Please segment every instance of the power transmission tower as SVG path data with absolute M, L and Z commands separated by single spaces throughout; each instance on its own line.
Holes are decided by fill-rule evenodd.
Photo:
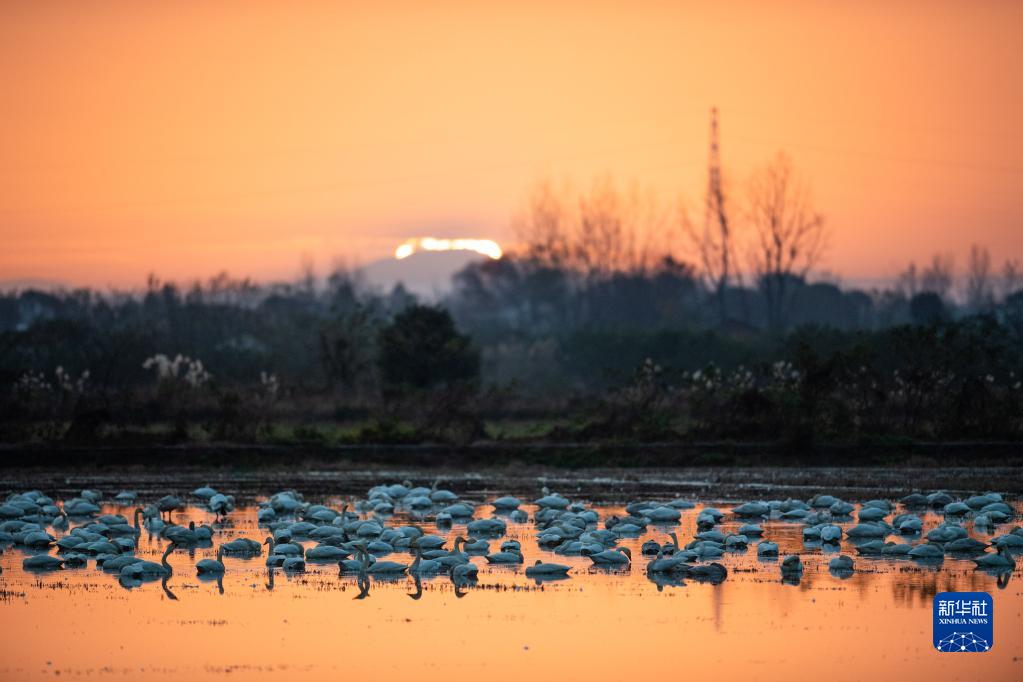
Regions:
M 724 323 L 728 319 L 726 300 L 727 290 L 733 275 L 734 265 L 733 241 L 725 201 L 722 179 L 719 141 L 718 111 L 715 106 L 711 111 L 708 168 L 708 184 L 706 196 L 704 224 L 705 266 L 709 273 L 714 273 L 713 282 L 719 310 L 720 323 Z M 735 276 L 741 287 L 742 281 L 741 274 L 736 271 Z M 745 296 L 742 301 L 745 314 Z

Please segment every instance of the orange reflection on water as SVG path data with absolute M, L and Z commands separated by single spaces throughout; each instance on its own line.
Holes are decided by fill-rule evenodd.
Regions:
M 656 585 L 645 574 L 640 542 L 659 533 L 621 542 L 632 549 L 637 565 L 629 572 L 595 570 L 585 557 L 564 557 L 537 550 L 533 524 L 509 524 L 508 536 L 521 540 L 528 564 L 539 558 L 572 565 L 570 579 L 538 585 L 525 577 L 522 568 L 490 567 L 481 556 L 473 559 L 480 568 L 479 585 L 456 591 L 446 576 L 421 580 L 372 581 L 362 600 L 355 576 L 339 576 L 336 564 L 310 565 L 305 574 L 268 573 L 263 556 L 250 559 L 227 558 L 223 584 L 196 579 L 194 562 L 215 555 L 214 547 L 172 553 L 173 576 L 162 586 L 159 580 L 130 590 L 93 566 L 33 576 L 21 571 L 22 552 L 6 548 L 0 559 L 0 623 L 3 627 L 0 680 L 49 679 L 53 674 L 128 679 L 216 679 L 230 673 L 242 679 L 330 679 L 377 676 L 430 679 L 484 673 L 489 680 L 619 680 L 638 676 L 797 679 L 819 674 L 830 679 L 1019 679 L 1022 602 L 1018 572 L 1002 590 L 991 575 L 974 571 L 970 562 L 947 559 L 939 568 L 922 567 L 907 561 L 871 561 L 856 557 L 856 575 L 843 581 L 827 572 L 828 554 L 802 545 L 801 523 L 764 522 L 765 536 L 779 543 L 782 554 L 799 551 L 807 568 L 799 585 L 782 585 L 777 561 L 758 561 L 754 549 L 722 558 L 730 573 L 723 584 Z M 971 655 L 938 654 L 931 646 L 931 598 L 943 590 L 984 590 L 995 598 L 995 646 L 990 653 Z M 214 544 L 241 536 L 262 540 L 268 533 L 256 526 L 254 507 L 232 512 L 229 523 L 219 527 Z M 166 542 L 142 533 L 140 553 L 157 561 Z M 697 509 L 685 511 L 677 532 L 684 543 L 694 534 Z M 213 515 L 191 507 L 175 520 L 212 523 Z M 601 507 L 601 516 L 625 511 L 618 507 Z M 941 520 L 929 512 L 924 532 Z M 738 526 L 731 520 L 719 526 L 726 533 Z M 387 559 L 406 562 L 408 555 L 394 554 Z M 852 547 L 843 543 L 842 552 L 856 556 Z M 447 535 L 465 534 L 458 524 Z

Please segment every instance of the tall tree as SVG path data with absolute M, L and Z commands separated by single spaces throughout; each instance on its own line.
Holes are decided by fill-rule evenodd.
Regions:
M 777 334 L 785 329 L 787 308 L 794 284 L 803 279 L 820 260 L 825 245 L 826 235 L 824 217 L 813 208 L 808 188 L 798 177 L 790 158 L 780 151 L 774 159 L 755 171 L 750 181 L 748 198 L 751 224 L 757 237 L 751 260 L 765 298 L 769 328 Z

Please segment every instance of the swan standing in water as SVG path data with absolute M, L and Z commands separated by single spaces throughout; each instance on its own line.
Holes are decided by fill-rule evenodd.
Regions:
M 184 508 L 184 504 L 181 499 L 173 495 L 167 495 L 157 500 L 157 508 L 161 514 L 166 512 L 168 523 L 171 519 L 171 515 L 173 511 Z

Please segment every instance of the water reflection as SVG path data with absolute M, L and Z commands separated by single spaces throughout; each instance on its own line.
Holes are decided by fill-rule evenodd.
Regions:
M 0 679 L 31 679 L 49 676 L 46 660 L 70 675 L 109 668 L 111 642 L 115 642 L 124 667 L 105 674 L 123 679 L 193 677 L 201 680 L 244 665 L 245 679 L 334 679 L 347 675 L 424 676 L 421 661 L 431 661 L 428 677 L 453 677 L 487 667 L 493 680 L 620 678 L 676 672 L 657 656 L 623 656 L 620 651 L 650 652 L 685 646 L 689 674 L 782 678 L 798 666 L 832 663 L 838 679 L 890 673 L 883 662 L 860 660 L 848 644 L 881 651 L 897 640 L 906 675 L 1013 678 L 1011 635 L 1023 608 L 1020 586 L 1011 573 L 976 571 L 968 558 L 954 554 L 933 559 L 856 552 L 871 541 L 865 538 L 834 543 L 805 538 L 802 521 L 765 520 L 757 524 L 781 556 L 762 556 L 751 546 L 761 539 L 752 533 L 711 561 L 700 561 L 676 573 L 647 570 L 650 563 L 678 552 L 697 533 L 704 505 L 682 510 L 678 524 L 621 533 L 620 546 L 630 550 L 632 562 L 599 566 L 584 554 L 538 549 L 536 525 L 502 515 L 508 531 L 488 534 L 489 551 L 520 548 L 526 561 L 508 566 L 481 562 L 477 579 L 458 579 L 448 574 L 368 576 L 355 564 L 310 561 L 303 574 L 265 567 L 266 554 L 225 553 L 226 574 L 196 577 L 195 562 L 215 556 L 217 546 L 242 538 L 265 538 L 269 530 L 258 523 L 256 507 L 241 506 L 219 523 L 206 511 L 193 507 L 168 512 L 171 522 L 192 530 L 209 524 L 213 540 L 174 544 L 143 527 L 137 539 L 136 555 L 170 569 L 166 574 L 143 574 L 131 579 L 98 567 L 94 557 L 64 564 L 76 569 L 29 574 L 21 561 L 45 550 L 5 547 L 0 559 L 0 620 L 4 634 Z M 934 656 L 929 639 L 931 601 L 938 591 L 994 591 L 1002 646 L 968 664 Z M 417 522 L 424 533 L 442 535 L 449 546 L 467 533 L 465 519 L 438 525 L 426 515 L 395 512 L 379 519 L 388 527 Z M 941 514 L 920 510 L 921 532 L 894 537 L 895 543 L 918 542 L 943 522 Z M 732 517 L 729 504 L 715 505 L 725 516 L 714 528 L 727 540 L 750 523 Z M 524 567 L 538 560 L 571 566 L 567 576 L 526 576 Z M 55 651 L 51 641 L 33 634 L 57 621 L 74 634 Z M 609 655 L 580 660 L 564 652 L 592 650 L 595 642 L 614 642 Z M 194 654 L 187 663 L 149 643 L 167 640 Z M 828 563 L 840 553 L 855 558 L 853 571 L 831 571 Z M 622 506 L 595 507 L 600 519 L 630 516 Z M 781 571 L 784 556 L 799 554 L 802 572 Z M 408 565 L 415 556 L 402 550 L 384 558 Z M 307 551 L 317 542 L 300 536 L 288 539 Z M 104 505 L 102 513 L 124 513 L 126 508 Z M 400 657 L 390 653 L 397 642 L 407 649 Z M 851 515 L 838 523 L 845 530 L 855 523 Z M 325 501 L 339 509 L 342 499 Z M 458 656 L 437 655 L 452 649 Z

